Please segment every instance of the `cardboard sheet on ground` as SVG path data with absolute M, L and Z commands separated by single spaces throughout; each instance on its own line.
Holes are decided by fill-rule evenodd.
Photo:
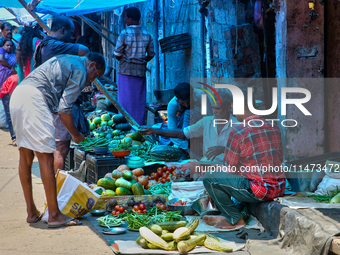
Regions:
M 199 218 L 199 223 L 198 228 L 197 226 L 196 231 L 213 232 L 228 232 L 237 230 L 243 228 L 243 227 L 238 228 L 234 229 L 219 229 L 209 225 L 205 223 L 203 219 L 202 218 L 201 220 L 199 216 L 186 216 L 187 221 L 189 221 L 194 218 Z M 258 230 L 261 232 L 262 232 L 265 230 L 261 223 L 258 221 L 256 217 L 251 216 L 251 221 L 250 219 L 249 223 L 245 228 L 245 229 L 249 229 Z
M 149 249 L 144 249 L 138 245 L 137 245 L 135 241 L 123 241 L 119 240 L 114 242 L 118 245 L 120 252 L 120 254 L 179 254 L 179 252 L 177 251 L 168 251 L 157 249 L 153 250 Z M 192 254 L 203 253 L 205 254 L 210 253 L 214 253 L 218 251 L 216 251 L 210 250 L 203 246 L 199 246 L 192 250 L 192 251 L 188 252 L 188 254 Z M 233 251 L 238 251 L 243 249 L 245 245 L 237 245 L 233 242 L 229 242 L 223 239 L 220 239 L 221 242 L 228 246 L 233 248 Z
M 316 202 L 313 198 L 309 197 L 308 198 L 308 194 L 312 194 L 314 193 L 300 192 L 291 196 L 281 197 L 276 199 L 280 204 L 288 206 L 290 208 L 294 209 L 315 208 L 340 208 L 340 203 L 322 203 Z

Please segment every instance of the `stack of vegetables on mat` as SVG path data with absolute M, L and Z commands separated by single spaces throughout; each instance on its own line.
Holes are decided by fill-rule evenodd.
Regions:
M 144 171 L 143 168 L 137 168 L 131 171 L 127 165 L 121 165 L 111 173 L 107 173 L 104 178 L 99 179 L 96 184 L 90 184 L 90 187 L 96 191 L 100 195 L 109 197 L 111 196 L 142 195 L 149 195 L 164 194 L 168 196 L 171 194 L 172 177 L 179 173 L 176 167 L 166 167 L 166 166 L 158 168 L 157 172 L 151 174 L 150 176 L 144 175 Z
M 170 208 L 165 205 L 166 201 L 167 200 L 163 197 L 155 196 L 149 201 L 141 200 L 137 201 L 136 202 L 134 197 L 130 197 L 127 201 L 128 202 L 122 203 L 121 200 L 119 205 L 117 199 L 110 199 L 108 203 L 106 205 L 106 209 L 107 211 L 111 211 L 111 215 L 118 215 L 124 213 L 128 211 L 131 211 L 137 214 L 142 214 L 153 208 L 159 208 L 159 209 L 164 211 L 168 211 Z
M 128 228 L 133 230 L 137 230 L 141 227 L 145 226 L 148 227 L 155 223 L 160 224 L 167 222 L 179 222 L 182 216 L 179 211 L 172 212 L 164 210 L 156 206 L 153 207 L 147 210 L 143 213 L 139 213 L 133 210 L 127 210 L 123 211 L 124 207 L 117 205 L 115 207 L 118 211 L 115 210 L 113 214 L 98 218 L 97 220 L 100 225 L 105 226 L 117 226 L 123 224 L 125 220 L 128 224 Z M 180 223 L 184 226 L 187 224 L 184 220 Z
M 196 218 L 191 220 L 187 225 L 185 221 L 170 222 L 166 222 L 155 224 L 149 227 L 140 227 L 139 230 L 141 236 L 137 238 L 136 243 L 145 249 L 161 249 L 170 251 L 173 250 L 173 251 L 177 250 L 181 253 L 186 253 L 192 250 L 197 246 L 204 246 L 209 249 L 217 251 L 232 252 L 233 250 L 232 248 L 227 246 L 220 242 L 218 238 L 210 234 L 202 232 L 194 232 L 200 221 Z

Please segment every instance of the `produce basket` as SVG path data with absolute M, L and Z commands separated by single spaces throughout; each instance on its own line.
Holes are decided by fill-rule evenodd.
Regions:
M 86 155 L 89 153 L 79 149 L 75 149 L 74 152 L 74 165 L 75 169 L 78 169 L 81 163 L 85 160 L 86 160 Z
M 101 197 L 98 201 L 93 209 L 93 210 L 100 209 L 105 209 L 106 211 L 106 205 L 109 201 L 110 199 L 114 199 L 116 200 L 118 204 L 126 204 L 128 200 L 132 197 L 134 200 L 135 201 L 142 201 L 142 203 L 145 203 L 152 200 L 156 197 L 164 198 L 166 201 L 168 200 L 166 195 L 162 194 L 157 194 L 159 195 L 140 195 L 142 196 L 135 195 L 123 196 L 105 197 L 106 198 Z
M 68 171 L 72 169 L 74 169 L 75 166 L 74 161 L 74 148 L 70 148 L 69 152 L 65 159 L 65 170 Z
M 89 184 L 93 183 L 97 183 L 98 179 L 103 178 L 107 173 L 111 172 L 117 168 L 119 166 L 123 164 L 126 164 L 127 160 L 128 159 L 122 158 L 118 158 L 114 157 L 110 152 L 110 154 L 100 155 L 93 155 L 89 154 L 86 156 L 87 168 L 87 183 Z

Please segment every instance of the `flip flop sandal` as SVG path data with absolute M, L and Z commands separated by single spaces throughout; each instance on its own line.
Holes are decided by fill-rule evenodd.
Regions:
M 37 218 L 33 220 L 26 220 L 28 224 L 29 223 L 37 223 L 38 222 L 42 219 L 43 213 L 42 211 L 39 216 L 35 217 Z
M 48 224 L 48 228 L 58 228 L 72 226 L 82 225 L 82 224 L 79 220 L 74 218 L 71 218 L 67 220 L 64 223 L 60 224 Z M 72 221 L 76 222 L 75 224 L 70 222 L 72 222 Z

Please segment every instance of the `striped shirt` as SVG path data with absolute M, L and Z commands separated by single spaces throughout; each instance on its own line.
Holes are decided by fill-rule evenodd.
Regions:
M 257 198 L 263 200 L 271 200 L 284 194 L 285 186 L 285 178 L 281 166 L 283 159 L 283 155 L 280 130 L 277 126 L 273 126 L 263 118 L 255 115 L 246 118 L 244 121 L 245 125 L 242 123 L 234 127 L 230 132 L 224 155 L 224 162 L 229 166 L 236 166 L 239 175 L 243 176 L 249 180 L 249 184 L 251 189 Z
M 143 29 L 138 25 L 131 25 L 124 30 L 123 30 L 119 36 L 115 50 L 114 54 L 119 60 L 118 73 L 125 75 L 141 77 L 146 77 L 146 68 L 147 62 L 151 60 L 155 56 L 153 40 L 150 34 L 144 29 Z

